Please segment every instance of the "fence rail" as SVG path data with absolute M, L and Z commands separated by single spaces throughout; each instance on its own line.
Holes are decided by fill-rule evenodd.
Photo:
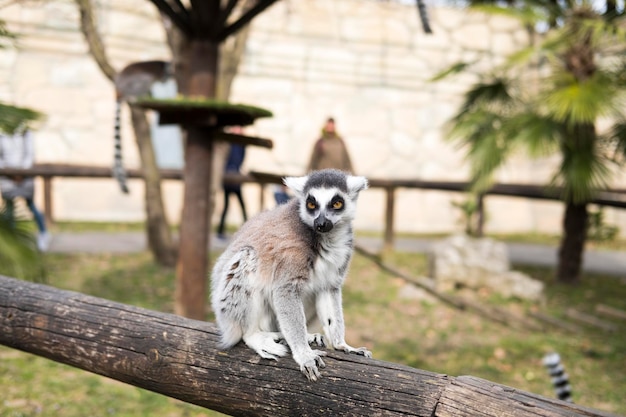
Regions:
M 39 176 L 43 178 L 44 188 L 44 209 L 46 217 L 49 222 L 54 222 L 54 213 L 52 201 L 53 179 L 57 177 L 80 178 L 112 178 L 112 169 L 107 167 L 63 164 L 37 164 L 31 169 L 14 169 L 4 168 L 0 169 L 0 175 L 20 175 Z M 467 192 L 470 183 L 459 181 L 429 181 L 413 179 L 385 179 L 369 178 L 370 187 L 382 189 L 386 193 L 385 204 L 385 217 L 384 244 L 386 248 L 391 248 L 395 239 L 394 224 L 395 200 L 396 190 L 400 188 L 444 191 L 453 192 Z M 504 196 L 557 201 L 563 189 L 557 187 L 549 188 L 542 185 L 505 183 L 497 183 L 483 195 L 479 197 L 479 207 L 483 207 L 482 200 L 487 196 Z M 261 187 L 260 200 L 261 207 L 264 207 L 264 187 L 270 184 L 281 184 L 283 175 L 253 171 L 245 175 L 229 174 L 225 177 L 226 182 L 239 183 L 256 183 Z M 591 203 L 603 206 L 626 209 L 626 189 L 598 190 L 596 197 L 592 199 Z M 183 170 L 173 169 L 162 169 L 161 174 L 162 179 L 175 180 L 183 180 Z M 143 178 L 142 172 L 137 169 L 129 169 L 126 174 L 130 178 Z
M 470 376 L 452 377 L 400 365 L 329 351 L 322 378 L 314 383 L 307 380 L 292 359 L 287 357 L 276 361 L 262 360 L 251 350 L 240 345 L 226 352 L 217 349 L 218 333 L 214 323 L 202 322 L 122 304 L 82 294 L 0 276 L 0 344 L 24 351 L 191 403 L 236 416 L 309 416 L 320 415 L 435 416 L 444 417 L 467 416 L 609 416 L 604 413 L 557 400 L 543 397 Z

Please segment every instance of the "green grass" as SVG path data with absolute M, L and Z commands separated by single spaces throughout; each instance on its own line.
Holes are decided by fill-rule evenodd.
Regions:
M 574 402 L 614 413 L 626 414 L 623 394 L 626 390 L 626 322 L 619 323 L 619 332 L 607 333 L 583 326 L 583 332 L 575 335 L 553 330 L 542 332 L 518 331 L 464 311 L 459 311 L 433 299 L 407 299 L 400 296 L 406 284 L 399 278 L 383 273 L 368 260 L 356 255 L 343 293 L 348 343 L 359 346 L 369 346 L 376 358 L 451 375 L 472 375 L 550 397 L 555 396 L 548 375 L 541 363 L 543 355 L 552 351 L 560 352 L 574 390 Z M 218 414 L 73 368 L 0 346 L 0 417 L 62 415 L 67 417 L 92 415 L 139 416 L 212 416 Z M 174 271 L 156 267 L 148 253 L 122 255 L 70 255 L 48 254 L 45 261 L 48 271 L 48 284 L 147 308 L 168 312 L 173 311 Z M 514 301 L 505 301 L 486 292 L 477 294 L 479 301 L 520 312 L 531 307 L 562 319 L 566 309 L 572 307 L 591 313 L 598 302 L 626 310 L 626 279 L 586 274 L 580 286 L 566 287 L 553 283 L 553 271 L 537 268 L 522 268 L 527 272 L 546 283 L 547 300 L 542 306 Z M 425 275 L 427 270 L 426 256 L 391 252 L 385 259 L 400 269 L 414 275 Z
M 52 232 L 73 232 L 77 233 L 84 232 L 91 232 L 95 231 L 100 232 L 120 232 L 139 231 L 143 231 L 145 227 L 143 222 L 112 223 L 108 222 L 80 222 L 58 221 L 51 225 L 50 228 Z

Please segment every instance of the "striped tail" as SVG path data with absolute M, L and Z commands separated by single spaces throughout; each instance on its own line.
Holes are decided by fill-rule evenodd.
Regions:
M 126 172 L 123 165 L 122 154 L 121 127 L 120 129 L 121 119 L 121 112 L 122 100 L 118 99 L 116 100 L 114 133 L 114 155 L 113 176 L 118 182 L 123 193 L 130 193 L 126 182 L 127 177 Z
M 572 391 L 569 381 L 569 377 L 560 361 L 560 355 L 557 353 L 550 353 L 543 358 L 543 363 L 548 370 L 549 374 L 552 378 L 552 382 L 558 398 L 561 400 L 569 402 L 573 402 L 571 397 Z

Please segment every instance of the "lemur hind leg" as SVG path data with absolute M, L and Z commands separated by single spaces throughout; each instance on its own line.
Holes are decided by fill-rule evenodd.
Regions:
M 280 333 L 255 331 L 244 335 L 243 339 L 247 346 L 254 350 L 263 358 L 272 360 L 276 360 L 280 357 L 285 356 L 288 352 L 288 347 L 276 341 L 276 334 L 282 337 Z

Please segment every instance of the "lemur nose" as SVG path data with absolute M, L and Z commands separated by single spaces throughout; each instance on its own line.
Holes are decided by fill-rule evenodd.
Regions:
M 329 231 L 332 230 L 333 226 L 332 222 L 324 218 L 319 218 L 314 221 L 315 230 L 318 232 L 324 233 Z

